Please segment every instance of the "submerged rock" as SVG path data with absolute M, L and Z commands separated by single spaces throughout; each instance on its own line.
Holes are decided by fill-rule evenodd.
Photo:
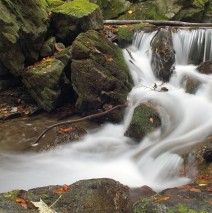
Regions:
M 92 3 L 87 0 L 82 1 L 80 0 L 74 0 L 70 2 L 67 2 L 59 6 L 52 9 L 51 12 L 52 12 L 51 23 L 52 34 L 56 37 L 58 41 L 63 43 L 66 44 L 71 44 L 71 43 L 76 37 L 80 32 L 84 32 L 91 29 L 96 30 L 103 29 L 103 21 L 99 7 L 95 4 Z
M 170 78 L 173 72 L 175 64 L 175 52 L 173 48 L 171 31 L 168 29 L 162 28 L 158 30 L 158 31 L 154 37 L 151 42 L 152 55 L 152 59 L 151 63 L 153 71 L 156 76 L 156 77 L 165 82 L 169 81 Z
M 11 73 L 17 76 L 21 75 L 20 74 L 20 70 L 22 70 L 25 65 L 33 64 L 38 58 L 40 49 L 47 32 L 48 19 L 48 15 L 46 10 L 41 4 L 39 0 L 21 0 L 17 1 L 5 0 L 0 0 L 0 21 L 1 25 L 0 38 L 0 63 Z
M 89 31 L 85 33 L 81 33 L 73 43 L 72 62 L 72 73 L 71 77 L 73 86 L 78 96 L 76 105 L 78 109 L 82 112 L 87 113 L 98 110 L 102 110 L 102 109 L 125 103 L 127 98 L 128 92 L 130 91 L 132 84 L 132 80 L 130 76 L 128 68 L 123 57 L 121 49 L 120 49 L 112 43 L 107 40 L 103 35 L 95 31 Z M 119 110 L 117 110 L 114 115 L 110 114 L 112 121 L 120 121 L 122 117 L 122 112 Z
M 185 88 L 185 92 L 191 94 L 195 94 L 202 82 L 201 81 L 190 76 L 185 76 L 183 80 L 183 83 Z
M 156 108 L 153 104 L 149 103 L 144 103 L 142 104 L 141 104 L 134 109 L 133 117 L 132 118 L 128 128 L 126 132 L 125 133 L 126 136 L 130 137 L 135 140 L 135 141 L 140 142 L 142 138 L 153 131 L 157 128 L 161 126 L 161 120 Z

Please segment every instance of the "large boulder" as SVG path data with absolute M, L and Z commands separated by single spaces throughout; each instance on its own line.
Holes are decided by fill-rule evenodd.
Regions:
M 152 59 L 151 63 L 153 71 L 156 77 L 165 82 L 169 81 L 170 77 L 173 72 L 175 63 L 175 52 L 173 48 L 171 31 L 168 29 L 162 28 L 158 30 L 158 31 L 154 37 L 151 42 L 152 55 Z
M 34 65 L 29 67 L 22 72 L 22 80 L 24 84 L 28 90 L 31 95 L 38 104 L 42 108 L 47 111 L 51 111 L 61 104 L 66 98 L 70 100 L 73 96 L 70 82 L 67 78 L 65 72 L 65 68 L 70 67 L 71 53 L 71 47 L 67 47 L 66 49 L 51 58 L 44 59 L 40 62 L 39 62 Z
M 156 106 L 150 103 L 143 103 L 136 107 L 134 110 L 133 116 L 127 130 L 126 129 L 125 136 L 126 136 L 130 137 L 135 140 L 135 141 L 140 142 L 143 137 L 155 130 L 157 128 L 161 126 L 161 121 L 160 116 L 157 110 Z
M 18 190 L 2 194 L 0 194 L 0 212 L 20 213 L 29 212 L 29 213 L 46 212 L 69 213 L 73 212 L 94 213 L 132 213 L 132 203 L 129 192 L 129 188 L 114 180 L 110 179 L 103 178 L 101 179 L 95 179 L 85 180 L 79 181 L 69 186 L 68 185 L 60 186 L 50 186 L 37 188 L 26 191 L 22 190 Z M 34 207 L 38 204 L 40 204 L 40 209 Z
M 51 30 L 54 32 L 50 32 L 56 37 L 57 41 L 61 42 L 65 44 L 70 44 L 76 37 L 80 32 L 84 32 L 90 29 L 97 30 L 102 29 L 103 27 L 103 21 L 100 9 L 97 5 L 92 3 L 87 0 L 81 1 L 83 0 L 74 0 L 70 2 L 65 2 L 65 3 L 59 6 L 52 9 L 51 12 L 52 13 L 51 18 Z
M 46 35 L 48 22 L 48 16 L 47 12 L 43 6 L 41 5 L 39 0 L 19 0 L 15 1 L 9 0 L 0 0 L 0 24 L 1 28 L 0 33 L 0 63 L 11 73 L 17 76 L 21 75 L 19 72 L 27 65 L 34 63 L 38 58 L 40 49 L 43 41 Z
M 129 1 L 123 0 L 112 0 L 114 1 L 108 0 L 90 0 L 90 2 L 92 2 L 98 5 L 102 11 L 104 19 L 111 19 L 116 18 L 120 15 L 128 10 L 130 6 L 131 5 Z
M 73 43 L 72 48 L 72 73 L 71 77 L 73 86 L 78 96 L 76 105 L 78 109 L 82 112 L 87 112 L 87 113 L 101 109 L 107 109 L 111 107 L 116 105 L 125 103 L 129 92 L 131 90 L 132 82 L 127 65 L 126 65 L 121 49 L 116 46 L 112 43 L 107 40 L 103 35 L 95 31 L 92 30 L 85 33 L 81 33 L 76 39 Z M 119 109 L 116 113 L 120 115 L 112 120 L 120 121 L 122 117 L 122 114 Z

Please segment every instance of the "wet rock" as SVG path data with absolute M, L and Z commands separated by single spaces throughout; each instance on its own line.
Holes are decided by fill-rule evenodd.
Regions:
M 157 195 L 146 199 L 141 200 L 141 201 L 134 204 L 134 213 L 147 212 L 155 213 L 162 212 L 166 213 L 171 212 L 210 212 L 212 211 L 212 207 L 210 203 L 210 198 L 209 194 L 210 184 L 205 186 L 200 187 L 198 184 L 190 184 L 188 185 L 164 190 Z
M 46 151 L 50 149 L 56 148 L 57 146 L 62 145 L 67 143 L 79 141 L 81 138 L 87 134 L 87 131 L 83 128 L 77 125 L 71 125 L 67 126 L 66 126 L 59 128 L 55 137 L 52 141 L 44 144 L 38 145 L 39 147 L 35 149 L 40 151 L 38 152 Z
M 39 0 L 24 0 L 20 1 L 2 0 L 0 3 L 0 12 L 1 10 L 0 19 L 1 24 L 0 41 L 0 49 L 4 51 L 0 51 L 0 63 L 11 73 L 19 77 L 21 71 L 24 67 L 26 65 L 34 63 L 38 58 L 40 49 L 47 32 L 48 19 L 48 15 L 46 10 L 41 4 Z
M 185 92 L 191 94 L 195 94 L 202 82 L 200 80 L 193 78 L 189 76 L 187 76 L 183 79 L 183 83 L 185 86 Z
M 169 81 L 170 78 L 173 72 L 175 65 L 175 52 L 173 48 L 171 31 L 168 29 L 160 28 L 154 37 L 151 42 L 152 55 L 152 59 L 151 63 L 153 71 L 156 77 L 165 82 Z
M 202 62 L 197 68 L 198 71 L 203 74 L 212 74 L 212 61 L 204 61 L 206 62 Z
M 104 19 L 111 19 L 116 18 L 120 15 L 127 11 L 128 10 L 130 6 L 130 2 L 125 0 L 114 0 L 116 1 L 107 0 L 101 1 L 103 0 L 90 0 L 90 2 L 92 2 L 98 5 L 102 11 L 102 12 Z
M 110 179 L 103 178 L 101 179 L 95 179 L 85 180 L 79 181 L 69 186 L 68 185 L 60 186 L 51 186 L 43 187 L 32 189 L 27 192 L 22 190 L 13 191 L 8 193 L 0 194 L 0 211 L 5 212 L 15 213 L 20 212 L 38 212 L 38 209 L 29 209 L 30 205 L 28 203 L 41 201 L 40 199 L 48 206 L 53 206 L 50 208 L 58 213 L 83 212 L 88 213 L 97 213 L 101 212 L 108 213 L 132 213 L 132 203 L 129 194 L 129 188 L 125 186 L 114 180 Z M 21 197 L 22 199 L 27 201 L 27 209 L 23 208 L 20 203 L 15 202 L 16 197 Z
M 158 194 L 149 187 L 147 186 L 141 186 L 143 187 L 135 188 L 130 188 L 130 196 L 133 202 L 133 203 L 137 203 L 136 202 L 152 196 L 156 194 Z
M 59 6 L 52 9 L 51 25 L 51 29 L 53 29 L 53 30 L 52 34 L 56 36 L 57 41 L 61 42 L 67 45 L 67 44 L 71 44 L 71 43 L 76 37 L 80 32 L 84 32 L 90 29 L 98 30 L 103 28 L 103 21 L 99 7 L 95 4 L 89 2 L 89 1 L 73 0 L 75 1 L 67 2 Z
M 206 161 L 211 163 L 212 161 L 212 146 L 209 147 L 209 146 L 205 148 L 203 153 L 203 157 L 205 160 Z
M 69 65 L 71 54 L 71 47 L 68 48 L 61 52 L 57 56 L 50 58 L 46 59 L 32 66 L 27 68 L 22 74 L 22 80 L 24 84 L 28 90 L 31 95 L 41 108 L 49 112 L 58 107 L 66 99 L 72 100 L 73 94 L 70 82 L 66 77 L 65 73 L 65 69 L 71 65 Z
M 143 103 L 145 104 L 141 104 L 135 108 L 132 119 L 126 132 L 125 131 L 125 136 L 131 137 L 133 139 L 138 142 L 140 142 L 142 138 L 153 131 L 157 128 L 161 126 L 161 121 L 159 113 L 157 111 L 156 106 L 150 103 Z
M 72 69 L 72 73 L 71 77 L 73 86 L 78 96 L 76 107 L 82 112 L 87 113 L 103 109 L 109 105 L 112 106 L 125 103 L 126 101 L 127 95 L 131 88 L 132 84 L 132 80 L 130 76 L 128 68 L 124 60 L 122 52 L 119 48 L 112 43 L 107 40 L 103 35 L 95 31 L 89 31 L 85 33 L 81 33 L 73 43 L 72 48 L 73 46 L 72 58 L 73 58 L 71 67 Z M 119 110 L 116 111 L 116 116 L 110 117 L 113 121 L 119 122 L 122 117 L 123 113 Z

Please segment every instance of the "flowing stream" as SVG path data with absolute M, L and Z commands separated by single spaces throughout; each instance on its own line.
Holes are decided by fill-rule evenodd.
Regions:
M 175 72 L 169 82 L 164 84 L 154 77 L 151 67 L 151 53 L 150 42 L 156 32 L 148 33 L 140 32 L 135 35 L 133 45 L 128 48 L 132 54 L 131 57 L 125 49 L 123 51 L 132 75 L 135 85 L 128 97 L 129 106 L 126 110 L 125 117 L 122 123 L 118 125 L 108 124 L 96 129 L 90 130 L 89 134 L 79 142 L 67 144 L 51 151 L 40 153 L 28 153 L 22 154 L 0 153 L 0 192 L 3 192 L 14 189 L 27 189 L 35 187 L 56 184 L 70 184 L 76 181 L 84 179 L 105 177 L 117 180 L 132 187 L 139 187 L 143 185 L 148 185 L 155 190 L 159 191 L 163 189 L 188 183 L 190 181 L 188 177 L 183 177 L 180 173 L 183 164 L 183 160 L 181 156 L 182 152 L 188 152 L 194 144 L 201 142 L 208 136 L 212 134 L 212 75 L 207 75 L 201 74 L 196 71 L 196 65 L 189 64 L 191 60 L 191 54 L 192 48 L 196 47 L 196 55 L 200 51 L 202 55 L 201 61 L 212 60 L 212 30 L 188 30 L 180 29 L 173 32 L 173 38 L 174 48 L 176 52 L 176 65 Z M 150 101 L 157 105 L 162 119 L 162 126 L 154 132 L 146 136 L 138 145 L 124 135 L 133 113 L 134 108 L 139 104 L 139 103 Z M 185 92 L 184 77 L 189 76 L 202 82 L 194 96 Z M 158 91 L 161 87 L 165 87 L 169 90 L 166 92 L 158 92 L 152 88 L 156 83 Z M 134 60 L 132 64 L 132 56 Z

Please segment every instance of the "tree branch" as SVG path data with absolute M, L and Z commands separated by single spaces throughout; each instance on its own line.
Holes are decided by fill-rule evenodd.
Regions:
M 128 103 L 125 103 L 121 105 L 118 105 L 110 109 L 103 112 L 98 113 L 86 116 L 86 117 L 81 118 L 73 120 L 70 120 L 54 124 L 46 128 L 36 139 L 31 145 L 31 146 L 35 146 L 39 144 L 38 143 L 43 136 L 45 134 L 50 130 L 55 127 L 61 126 L 66 124 L 70 124 L 80 122 L 86 120 L 92 119 L 95 118 L 100 117 L 109 113 L 110 112 L 115 110 L 115 109 L 127 107 L 128 105 Z

